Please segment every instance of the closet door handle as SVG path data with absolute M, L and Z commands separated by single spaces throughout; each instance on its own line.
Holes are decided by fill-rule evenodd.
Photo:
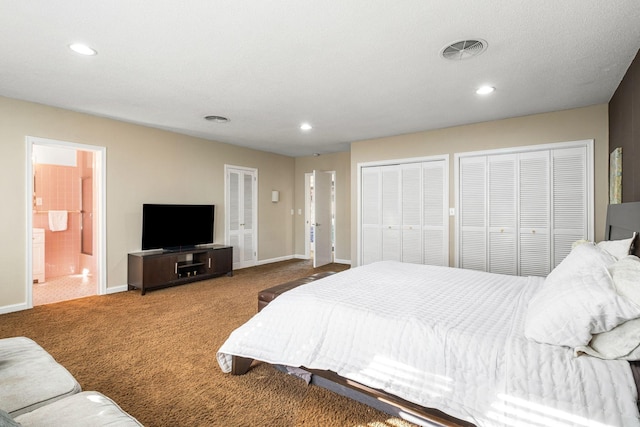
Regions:
M 178 264 L 179 263 L 175 262 L 174 267 L 174 273 L 177 274 L 178 270 Z

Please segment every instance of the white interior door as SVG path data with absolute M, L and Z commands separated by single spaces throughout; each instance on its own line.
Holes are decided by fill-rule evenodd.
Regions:
M 225 222 L 226 236 L 225 243 L 233 247 L 233 268 L 238 269 L 256 265 L 257 261 L 257 170 L 231 167 L 226 167 L 226 185 Z
M 314 230 L 314 268 L 333 262 L 332 225 L 332 173 L 328 172 L 314 171 L 313 170 L 314 192 L 314 196 L 313 200 L 315 217 Z

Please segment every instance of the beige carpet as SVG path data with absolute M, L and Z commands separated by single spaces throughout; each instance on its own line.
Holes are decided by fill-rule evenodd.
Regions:
M 233 277 L 225 277 L 149 292 L 144 296 L 135 291 L 86 298 L 36 307 L 30 310 L 0 315 L 0 337 L 27 336 L 39 343 L 74 375 L 84 390 L 97 390 L 107 395 L 146 426 L 365 426 L 369 427 L 406 426 L 410 424 L 315 386 L 308 386 L 300 379 L 283 374 L 267 364 L 259 364 L 246 375 L 236 376 L 221 373 L 214 354 L 231 332 L 257 312 L 257 292 L 271 286 L 321 271 L 342 270 L 348 266 L 334 264 L 314 270 L 308 261 L 291 260 L 236 271 Z

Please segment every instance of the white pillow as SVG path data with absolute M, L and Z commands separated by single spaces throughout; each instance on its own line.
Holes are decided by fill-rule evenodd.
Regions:
M 640 317 L 626 322 L 616 327 L 610 331 L 594 335 L 590 345 L 576 348 L 576 355 L 584 353 L 604 359 L 640 360 Z M 640 258 L 630 255 L 609 266 L 609 270 L 612 276 L 614 287 L 618 294 L 640 306 Z
M 542 343 L 572 347 L 586 346 L 592 339 L 593 334 L 606 332 L 629 320 L 640 317 L 640 307 L 616 293 L 611 275 L 607 267 L 616 261 L 614 257 L 596 245 L 582 244 L 575 247 L 565 259 L 547 276 L 543 285 L 530 301 L 525 318 L 525 336 L 530 339 Z
M 630 254 L 631 247 L 636 235 L 635 231 L 632 237 L 628 239 L 617 240 L 601 241 L 596 245 L 605 250 L 615 257 L 618 260 L 623 258 Z
M 610 272 L 613 280 L 615 289 L 617 293 L 625 297 L 636 304 L 640 306 L 640 258 L 633 255 L 628 255 L 615 263 L 608 268 Z
M 640 317 L 626 322 L 616 327 L 610 331 L 594 335 L 588 346 L 582 346 L 576 347 L 574 352 L 577 357 L 582 353 L 603 359 L 620 359 L 632 361 L 635 360 L 640 360 Z

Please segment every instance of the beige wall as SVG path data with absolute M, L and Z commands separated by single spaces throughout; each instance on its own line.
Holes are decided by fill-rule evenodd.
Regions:
M 454 188 L 454 153 L 590 139 L 594 139 L 595 187 L 595 234 L 597 241 L 603 237 L 608 199 L 608 108 L 606 104 L 588 107 L 482 123 L 352 143 L 351 148 L 351 191 L 353 195 L 351 203 L 351 255 L 352 265 L 357 265 L 357 164 L 365 162 L 437 155 L 449 155 L 450 175 L 450 207 L 455 207 Z M 453 265 L 455 247 L 454 234 L 454 218 L 450 218 L 450 265 Z
M 351 258 L 351 244 L 350 240 L 351 228 L 351 188 L 350 155 L 349 151 L 340 153 L 328 154 L 315 157 L 313 156 L 296 158 L 295 167 L 295 218 L 294 222 L 295 230 L 295 242 L 294 247 L 296 255 L 301 256 L 305 255 L 305 174 L 315 171 L 335 171 L 336 175 L 335 192 L 336 205 L 335 256 L 336 260 L 342 262 L 349 262 Z M 298 214 L 299 209 L 302 213 Z
M 257 168 L 259 180 L 259 261 L 269 261 L 304 254 L 304 215 L 297 215 L 299 208 L 304 213 L 304 174 L 313 170 L 336 171 L 336 259 L 356 264 L 357 164 L 363 162 L 447 154 L 450 158 L 450 206 L 454 205 L 453 153 L 587 139 L 595 139 L 595 222 L 597 239 L 602 238 L 608 197 L 608 113 L 606 104 L 582 108 L 352 143 L 351 152 L 295 159 L 74 112 L 0 97 L 0 186 L 6 207 L 0 211 L 0 226 L 3 238 L 0 245 L 0 311 L 7 306 L 24 304 L 26 299 L 26 225 L 26 135 L 107 147 L 107 287 L 112 288 L 126 285 L 127 253 L 140 249 L 141 205 L 145 202 L 215 203 L 217 207 L 216 242 L 222 243 L 224 238 L 224 164 Z M 280 190 L 280 203 L 271 203 L 271 190 Z M 454 223 L 450 223 L 451 259 L 453 254 Z
M 141 126 L 21 101 L 0 97 L 0 193 L 3 197 L 4 208 L 0 210 L 0 226 L 2 238 L 0 245 L 0 308 L 25 303 L 27 286 L 27 224 L 26 147 L 25 136 L 31 136 L 106 147 L 107 287 L 112 288 L 125 285 L 127 281 L 127 253 L 140 249 L 141 233 L 141 207 L 144 202 L 175 203 L 216 203 L 216 242 L 224 243 L 224 164 L 257 168 L 259 181 L 258 190 L 259 237 L 258 260 L 265 260 L 289 257 L 293 254 L 293 219 L 289 211 L 293 207 L 295 158 L 262 152 L 186 136 Z M 271 189 L 280 190 L 281 199 L 280 203 L 271 203 Z

